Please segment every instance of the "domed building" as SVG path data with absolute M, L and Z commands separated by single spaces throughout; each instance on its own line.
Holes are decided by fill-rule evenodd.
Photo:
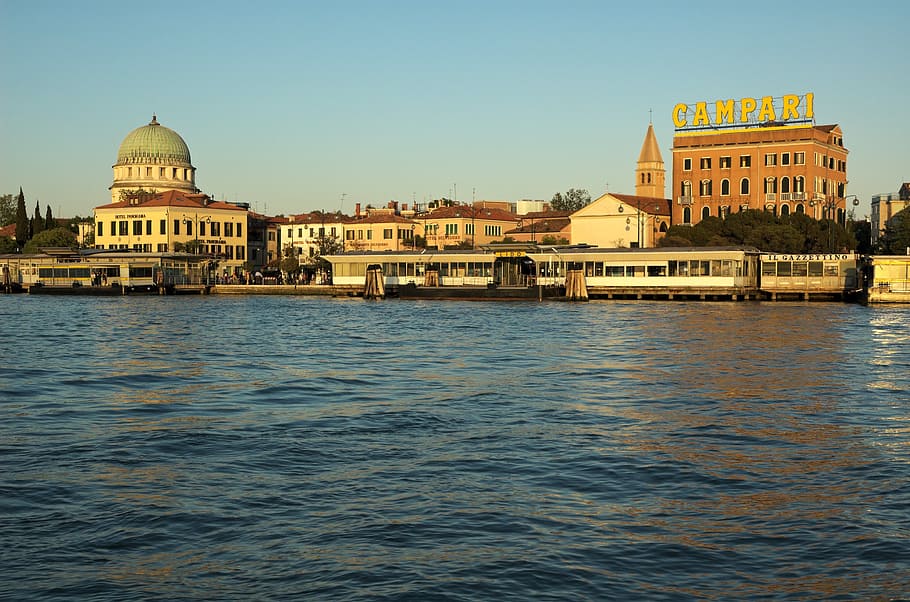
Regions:
M 195 184 L 195 169 L 192 164 L 189 149 L 182 137 L 176 132 L 160 124 L 154 114 L 150 123 L 135 129 L 125 137 L 119 148 L 117 160 L 113 166 L 114 176 L 113 183 L 110 188 L 112 202 L 122 201 L 121 195 L 123 191 L 142 189 L 149 192 L 175 190 L 191 194 L 199 192 Z

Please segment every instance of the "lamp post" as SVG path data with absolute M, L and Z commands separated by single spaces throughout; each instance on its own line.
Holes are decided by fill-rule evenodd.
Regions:
M 206 216 L 204 219 L 199 217 L 198 213 L 191 219 L 185 216 L 182 218 L 183 225 L 194 224 L 194 246 L 193 255 L 198 254 L 199 242 L 199 226 L 200 222 L 205 223 L 211 223 L 211 216 Z

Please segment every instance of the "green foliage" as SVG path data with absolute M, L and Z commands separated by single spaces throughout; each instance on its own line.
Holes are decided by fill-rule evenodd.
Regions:
M 43 215 L 42 217 L 39 204 L 36 200 L 36 204 L 33 216 L 30 223 L 31 238 L 34 238 L 38 234 L 45 230 L 45 225 Z
M 550 204 L 551 209 L 558 211 L 569 211 L 574 212 L 588 205 L 592 200 L 588 191 L 584 189 L 578 189 L 570 188 L 564 195 L 558 192 L 552 197 Z
M 848 226 L 854 238 L 857 242 L 856 252 L 865 255 L 869 255 L 874 252 L 871 240 L 872 233 L 871 222 L 864 220 L 859 221 L 849 221 Z
M 549 234 L 542 237 L 540 244 L 545 245 L 569 245 L 569 240 L 563 237 L 558 237 L 554 235 Z
M 200 254 L 204 249 L 204 243 L 196 239 L 184 243 L 184 252 L 192 254 Z M 175 251 L 178 243 L 175 243 Z
M 767 252 L 789 253 L 836 252 L 856 248 L 856 239 L 844 227 L 831 220 L 815 220 L 803 214 L 798 213 L 787 216 L 776 216 L 769 212 L 757 210 L 748 210 L 731 214 L 724 219 L 710 217 L 693 226 L 676 225 L 669 228 L 666 235 L 660 242 L 660 246 L 751 246 Z
M 0 254 L 7 254 L 16 253 L 19 248 L 15 240 L 9 237 L 4 236 L 0 238 Z
M 16 197 L 11 194 L 7 194 L 0 196 L 0 226 L 6 226 L 15 223 L 16 219 Z
M 288 274 L 294 274 L 298 272 L 300 266 L 298 258 L 294 255 L 290 255 L 281 260 L 279 264 L 279 269 Z
M 156 195 L 156 193 L 152 191 L 148 191 L 140 187 L 137 189 L 125 189 L 120 191 L 119 198 L 120 202 L 128 201 L 131 204 L 140 204 L 144 203 Z
M 78 246 L 75 235 L 67 228 L 61 227 L 43 231 L 38 234 L 28 241 L 23 249 L 23 253 L 28 254 L 38 253 L 40 248 L 49 247 L 64 247 L 75 248 Z
M 55 222 L 50 205 L 48 203 L 47 207 L 44 222 L 44 229 L 51 229 L 57 227 L 57 225 Z
M 21 187 L 17 198 L 16 219 L 16 239 L 20 248 L 24 246 L 30 237 L 29 226 L 29 221 L 26 208 L 24 195 Z
M 905 209 L 895 214 L 887 223 L 884 234 L 881 240 L 881 251 L 886 254 L 901 255 L 906 254 L 909 247 L 910 249 L 910 209 Z

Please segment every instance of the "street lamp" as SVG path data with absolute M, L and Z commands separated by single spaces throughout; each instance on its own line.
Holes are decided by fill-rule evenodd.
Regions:
M 193 255 L 198 254 L 199 242 L 199 226 L 200 222 L 205 223 L 211 223 L 211 216 L 207 216 L 203 219 L 199 217 L 198 212 L 193 219 L 184 216 L 182 220 L 184 225 L 195 224 L 194 237 L 194 248 Z

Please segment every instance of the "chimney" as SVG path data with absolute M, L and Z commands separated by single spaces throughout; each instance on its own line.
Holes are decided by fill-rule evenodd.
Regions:
M 361 213 L 361 202 L 360 204 L 359 202 L 355 204 L 355 217 L 360 217 Z

